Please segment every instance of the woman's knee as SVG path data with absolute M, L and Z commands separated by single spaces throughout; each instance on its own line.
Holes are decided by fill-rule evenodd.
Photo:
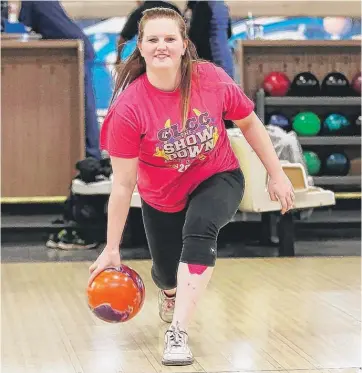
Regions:
M 197 264 L 207 266 L 214 266 L 217 255 L 217 240 L 219 232 L 219 228 L 210 217 L 209 214 L 202 215 L 198 212 L 194 211 L 188 214 L 183 230 L 183 247 L 180 261 L 189 264 Z
M 215 264 L 217 256 L 217 239 L 212 239 L 200 236 L 189 235 L 191 236 L 185 236 L 183 248 L 181 255 L 180 261 L 184 263 L 191 264 L 195 264 L 204 266 L 213 267 Z
M 217 239 L 219 231 L 218 227 L 211 220 L 196 214 L 192 216 L 189 216 L 185 224 L 183 231 L 183 247 L 181 255 L 181 262 L 192 264 L 198 264 L 208 266 L 214 266 L 215 264 L 217 253 Z

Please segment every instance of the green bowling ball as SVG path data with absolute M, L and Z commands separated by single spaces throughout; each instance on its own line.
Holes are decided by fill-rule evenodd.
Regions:
M 321 121 L 319 117 L 314 113 L 310 112 L 300 112 L 294 117 L 293 124 L 293 130 L 300 136 L 314 136 L 318 135 L 321 129 Z
M 321 168 L 321 161 L 319 157 L 315 152 L 311 151 L 305 151 L 303 152 L 304 160 L 305 160 L 308 172 L 308 174 L 312 176 L 316 175 L 320 172 Z

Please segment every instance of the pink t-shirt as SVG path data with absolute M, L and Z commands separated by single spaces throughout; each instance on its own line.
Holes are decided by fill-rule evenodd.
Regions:
M 254 104 L 222 69 L 208 62 L 196 63 L 193 75 L 189 114 L 186 124 L 186 130 L 182 131 L 180 100 L 180 91 L 164 92 L 151 85 L 145 73 L 128 86 L 117 98 L 111 107 L 103 123 L 101 130 L 101 148 L 107 150 L 111 156 L 126 158 L 139 158 L 137 187 L 142 199 L 156 209 L 166 212 L 177 212 L 185 207 L 189 194 L 202 182 L 217 173 L 236 169 L 240 167 L 229 141 L 223 119 L 236 120 L 245 118 L 254 110 Z

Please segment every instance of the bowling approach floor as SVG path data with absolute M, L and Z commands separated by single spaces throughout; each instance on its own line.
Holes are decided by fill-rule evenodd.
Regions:
M 195 363 L 187 367 L 163 367 L 160 362 L 163 346 L 163 335 L 167 326 L 158 318 L 157 301 L 157 290 L 151 281 L 149 260 L 124 261 L 140 273 L 146 285 L 146 299 L 144 307 L 137 317 L 125 324 L 107 324 L 95 318 L 86 306 L 85 288 L 90 260 L 71 261 L 13 262 L 2 263 L 2 353 L 1 364 L 3 373 L 124 373 L 185 372 L 234 373 L 240 372 L 339 373 L 361 373 L 361 261 L 359 256 L 339 256 L 307 257 L 290 258 L 219 258 L 213 277 L 189 330 L 190 344 L 195 356 Z

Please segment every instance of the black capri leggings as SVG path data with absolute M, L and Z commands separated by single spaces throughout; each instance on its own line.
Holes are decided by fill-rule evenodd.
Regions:
M 155 284 L 161 289 L 166 290 L 176 288 L 177 271 L 179 262 L 211 266 L 215 265 L 217 245 L 217 239 L 220 229 L 230 221 L 236 212 L 243 196 L 245 184 L 243 175 L 240 169 L 233 171 L 218 173 L 201 183 L 191 194 L 187 205 L 184 210 L 174 213 L 167 213 L 156 210 L 142 200 L 142 211 L 145 230 L 153 263 L 151 273 Z

